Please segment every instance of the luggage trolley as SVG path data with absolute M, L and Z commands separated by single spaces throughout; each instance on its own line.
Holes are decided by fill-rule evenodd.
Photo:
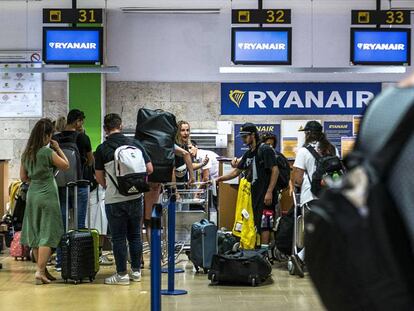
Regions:
M 304 229 L 305 224 L 304 220 L 305 216 L 305 211 L 306 205 L 301 206 L 300 201 L 300 192 L 295 189 L 293 195 L 294 207 L 294 226 L 293 230 L 292 249 L 292 256 L 297 255 L 304 246 L 304 235 L 305 227 Z M 291 276 L 296 274 L 294 265 L 292 262 L 291 257 L 288 261 L 288 270 Z M 297 212 L 300 211 L 300 214 Z
M 162 195 L 161 202 L 163 206 L 163 214 L 162 221 L 166 228 L 169 221 L 166 216 L 168 203 L 172 195 L 171 189 L 174 187 L 179 187 L 174 194 L 177 194 L 176 208 L 175 245 L 175 253 L 176 263 L 179 263 L 179 256 L 185 253 L 188 257 L 190 255 L 191 233 L 192 224 L 206 218 L 209 219 L 209 184 L 204 182 L 194 182 L 189 188 L 187 183 L 164 183 L 162 186 Z M 167 263 L 167 239 L 166 230 L 163 230 L 162 241 L 162 261 L 164 265 Z

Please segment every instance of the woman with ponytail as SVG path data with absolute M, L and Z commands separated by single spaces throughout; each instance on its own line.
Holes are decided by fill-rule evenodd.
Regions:
M 65 155 L 60 148 L 57 142 L 51 139 L 54 129 L 52 121 L 48 119 L 41 119 L 35 125 L 32 131 L 22 157 L 20 172 L 21 181 L 29 183 L 26 206 L 21 237 L 21 244 L 26 245 L 32 248 L 37 267 L 35 277 L 35 284 L 47 284 L 56 279 L 47 272 L 46 265 L 53 249 L 57 247 L 64 232 L 60 209 L 58 194 L 58 189 L 55 181 L 54 174 L 55 169 L 62 170 L 67 170 L 69 167 L 69 163 Z

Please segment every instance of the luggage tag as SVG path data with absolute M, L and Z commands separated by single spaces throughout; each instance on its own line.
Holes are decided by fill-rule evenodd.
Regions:
M 235 231 L 240 232 L 242 231 L 242 223 L 238 222 L 236 222 L 235 227 Z
M 243 209 L 241 213 L 242 213 L 243 217 L 248 220 L 250 217 L 250 216 L 247 210 L 245 209 Z

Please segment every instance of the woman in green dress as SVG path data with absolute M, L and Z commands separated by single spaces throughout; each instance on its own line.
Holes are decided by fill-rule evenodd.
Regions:
M 69 169 L 69 163 L 65 155 L 60 148 L 57 142 L 51 139 L 53 132 L 53 124 L 51 120 L 47 119 L 42 119 L 37 122 L 32 131 L 25 150 L 22 156 L 20 175 L 22 181 L 29 183 L 29 187 L 23 224 L 21 239 L 21 244 L 31 246 L 37 265 L 37 270 L 35 276 L 35 280 L 36 284 L 48 284 L 53 279 L 47 271 L 46 265 L 51 255 L 52 249 L 57 247 L 64 232 L 58 195 L 58 190 L 54 176 L 54 169 L 65 170 Z

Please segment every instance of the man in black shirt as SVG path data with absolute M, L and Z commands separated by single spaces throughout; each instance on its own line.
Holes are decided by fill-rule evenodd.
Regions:
M 244 172 L 245 177 L 252 185 L 251 191 L 252 193 L 252 203 L 256 228 L 261 235 L 261 241 L 263 248 L 269 244 L 270 232 L 273 229 L 275 208 L 278 198 L 278 189 L 276 189 L 276 185 L 279 174 L 275 152 L 269 145 L 265 144 L 260 145 L 257 127 L 251 123 L 245 123 L 241 129 L 240 136 L 242 137 L 244 144 L 248 145 L 249 149 L 245 153 L 235 169 L 227 175 L 219 177 L 215 182 L 221 182 L 235 178 Z
M 77 109 L 72 109 L 67 116 L 67 125 L 63 131 L 54 135 L 53 139 L 60 143 L 69 141 L 76 143 L 80 157 L 80 166 L 82 169 L 82 174 L 88 170 L 93 165 L 94 159 L 90 139 L 84 132 L 84 128 L 83 128 L 85 117 L 84 113 Z M 85 228 L 86 217 L 88 204 L 88 187 L 79 187 L 77 195 L 78 197 L 78 213 L 77 217 L 78 223 L 78 228 Z M 59 187 L 59 196 L 63 221 L 64 225 L 66 224 L 66 187 Z M 56 270 L 60 272 L 61 258 L 60 251 L 58 248 Z M 73 207 L 73 201 L 74 197 L 72 192 L 69 197 L 69 207 Z M 85 178 L 83 175 L 81 179 Z
M 117 272 L 114 275 L 105 279 L 105 284 L 112 285 L 128 285 L 131 280 L 137 282 L 141 280 L 142 241 L 141 238 L 141 228 L 143 213 L 143 194 L 139 194 L 130 196 L 124 196 L 118 192 L 117 186 L 114 182 L 116 178 L 114 159 L 114 155 L 117 148 L 127 145 L 136 147 L 141 150 L 148 174 L 153 173 L 153 167 L 149 157 L 141 144 L 138 140 L 129 138 L 122 134 L 122 121 L 120 116 L 116 114 L 110 114 L 104 117 L 104 128 L 107 135 L 107 140 L 98 147 L 95 154 L 95 166 L 96 180 L 102 187 L 106 189 L 105 198 L 105 207 L 112 238 L 113 248 Z M 129 247 L 131 260 L 131 271 L 129 275 L 127 269 L 127 239 Z

